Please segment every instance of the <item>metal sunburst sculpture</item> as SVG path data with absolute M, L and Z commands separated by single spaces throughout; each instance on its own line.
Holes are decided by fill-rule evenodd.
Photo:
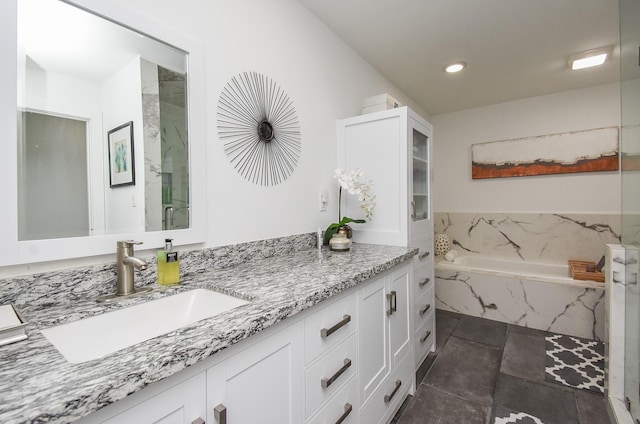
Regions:
M 300 158 L 301 150 L 301 133 L 296 111 L 288 95 L 272 80 L 266 76 L 255 72 L 244 72 L 230 79 L 223 89 L 218 102 L 218 133 L 224 144 L 224 150 L 234 168 L 247 180 L 256 184 L 266 186 L 276 185 L 285 180 L 292 174 Z

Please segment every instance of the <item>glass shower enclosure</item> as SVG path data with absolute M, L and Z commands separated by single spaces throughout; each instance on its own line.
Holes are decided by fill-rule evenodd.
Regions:
M 640 423 L 640 395 L 639 391 L 640 373 L 640 316 L 639 312 L 640 298 L 637 281 L 638 269 L 638 250 L 640 246 L 640 2 L 636 0 L 620 0 L 621 117 L 621 133 L 622 229 L 622 243 L 626 250 L 625 286 L 625 342 L 624 387 L 625 404 L 635 421 Z

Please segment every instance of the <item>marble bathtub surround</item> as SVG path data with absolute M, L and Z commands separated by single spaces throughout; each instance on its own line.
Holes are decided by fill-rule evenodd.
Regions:
M 436 268 L 436 296 L 437 308 L 517 325 L 590 339 L 604 340 L 604 286 L 581 282 L 575 285 L 530 280 L 523 278 L 498 276 L 484 273 L 440 269 Z M 620 215 L 595 214 L 462 213 L 434 213 L 434 228 L 436 233 L 445 233 L 451 238 L 452 248 L 463 254 L 477 255 L 521 261 L 566 265 L 569 259 L 590 260 L 596 262 L 605 254 L 605 245 L 611 243 L 620 243 L 621 222 Z
M 15 300 L 29 323 L 27 340 L 0 348 L 0 423 L 36 422 L 65 423 L 86 415 L 198 362 L 326 299 L 356 285 L 409 259 L 417 253 L 417 249 L 377 245 L 355 244 L 349 252 L 334 253 L 323 247 L 320 255 L 315 247 L 316 235 L 312 234 L 184 253 L 183 257 L 186 276 L 182 284 L 165 290 L 154 290 L 151 294 L 107 304 L 98 304 L 86 298 L 106 288 L 112 289 L 114 270 L 107 266 L 5 280 L 0 283 L 1 301 Z M 194 288 L 207 288 L 251 300 L 248 304 L 95 360 L 79 364 L 69 364 L 38 330 Z M 142 280 L 146 284 L 154 284 L 154 268 Z M 73 294 L 71 302 L 68 291 L 76 289 Z
M 434 232 L 445 233 L 450 237 L 452 247 L 462 254 L 475 254 L 536 262 L 566 264 L 569 259 L 590 260 L 596 262 L 605 254 L 605 245 L 611 243 L 620 243 L 621 227 L 620 215 L 608 214 L 494 213 L 457 213 L 435 212 L 434 217 Z
M 587 339 L 604 340 L 604 287 L 597 288 L 545 282 L 471 272 L 440 269 L 436 268 L 436 308 L 445 310 L 546 331 L 570 335 Z

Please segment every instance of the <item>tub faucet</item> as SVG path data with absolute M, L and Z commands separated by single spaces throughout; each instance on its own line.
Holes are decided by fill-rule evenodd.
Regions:
M 134 284 L 134 269 L 143 270 L 147 268 L 147 264 L 145 261 L 134 256 L 134 245 L 142 244 L 142 242 L 130 240 L 117 241 L 117 268 L 116 295 L 119 296 L 128 295 L 136 292 Z

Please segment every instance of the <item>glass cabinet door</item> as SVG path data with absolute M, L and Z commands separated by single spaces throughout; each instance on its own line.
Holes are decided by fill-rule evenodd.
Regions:
M 412 130 L 412 170 L 413 174 L 412 179 L 412 209 L 411 214 L 413 222 L 429 219 L 429 170 L 428 163 L 429 159 L 428 154 L 428 136 L 424 134 L 414 127 Z

